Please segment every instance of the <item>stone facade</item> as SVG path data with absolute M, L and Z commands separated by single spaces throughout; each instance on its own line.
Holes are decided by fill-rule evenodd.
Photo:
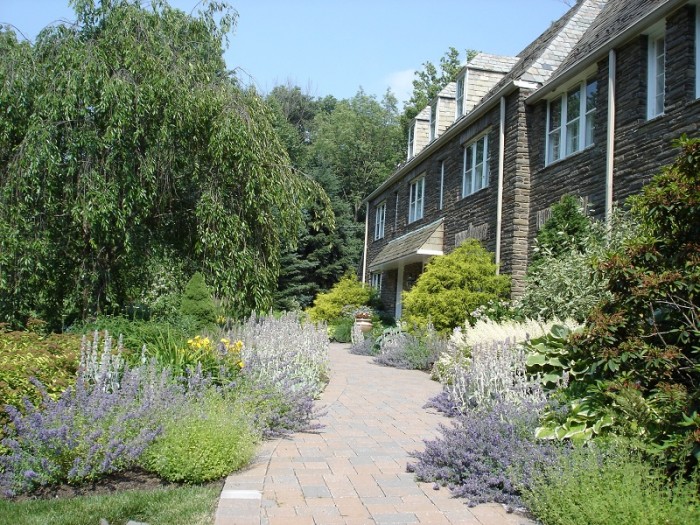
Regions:
M 639 189 L 678 153 L 669 145 L 683 133 L 696 137 L 700 131 L 700 91 L 696 85 L 696 26 L 700 24 L 693 4 L 677 0 L 656 1 L 652 4 L 639 0 L 583 0 L 514 59 L 482 55 L 478 60 L 494 60 L 490 78 L 467 65 L 463 71 L 465 78 L 477 71 L 490 83 L 479 103 L 465 109 L 466 113 L 440 132 L 440 136 L 413 157 L 368 198 L 369 231 L 374 232 L 374 206 L 387 202 L 385 238 L 368 243 L 365 267 L 385 274 L 381 296 L 386 308 L 400 313 L 400 294 L 408 288 L 429 257 L 411 257 L 373 269 L 372 262 L 387 243 L 442 218 L 444 222 L 444 253 L 448 253 L 468 237 L 478 238 L 488 250 L 498 253 L 501 271 L 512 274 L 514 298 L 522 294 L 527 265 L 535 237 L 553 204 L 566 194 L 578 195 L 589 212 L 598 218 L 605 218 L 608 153 L 613 145 L 612 167 L 613 200 L 620 203 Z M 597 85 L 592 143 L 559 160 L 546 163 L 548 103 L 579 84 L 596 79 Z M 665 98 L 663 115 L 647 119 L 648 31 L 663 29 L 665 37 Z M 489 184 L 470 195 L 463 196 L 464 148 L 486 136 L 488 141 Z M 409 224 L 410 184 L 424 176 L 423 218 Z M 615 57 L 614 144 L 607 144 L 610 95 L 608 90 L 610 50 Z M 500 227 L 497 214 L 499 202 L 498 173 L 503 170 Z M 551 70 L 551 78 L 542 75 Z

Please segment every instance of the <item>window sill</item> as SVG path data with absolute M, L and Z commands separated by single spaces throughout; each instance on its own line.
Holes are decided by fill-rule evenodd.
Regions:
M 542 169 L 546 169 L 552 166 L 555 166 L 561 163 L 565 162 L 594 148 L 596 144 L 592 143 L 584 148 L 568 155 L 568 156 L 561 158 L 546 164 Z
M 488 185 L 476 191 L 467 195 L 460 197 L 459 201 L 463 201 L 468 198 L 483 192 L 489 189 L 491 185 Z

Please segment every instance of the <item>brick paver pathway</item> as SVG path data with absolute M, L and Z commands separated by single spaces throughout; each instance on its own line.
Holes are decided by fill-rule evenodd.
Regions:
M 412 474 L 406 473 L 409 452 L 423 448 L 423 440 L 437 436 L 438 423 L 446 421 L 440 414 L 422 409 L 425 402 L 441 388 L 424 373 L 376 366 L 368 357 L 349 354 L 348 345 L 331 344 L 331 379 L 320 401 L 327 411 L 320 421 L 326 426 L 319 434 L 295 434 L 292 438 L 266 442 L 252 467 L 227 478 L 216 513 L 216 525 L 275 525 L 394 524 L 533 525 L 520 515 L 506 513 L 501 505 L 492 504 L 469 508 L 460 500 L 451 498 L 448 489 L 434 490 L 432 484 L 415 482 Z

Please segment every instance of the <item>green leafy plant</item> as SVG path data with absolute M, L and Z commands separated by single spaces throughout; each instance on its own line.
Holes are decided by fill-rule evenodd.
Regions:
M 373 289 L 360 283 L 354 273 L 348 272 L 327 292 L 319 294 L 314 301 L 314 305 L 306 311 L 313 321 L 325 321 L 330 323 L 334 323 L 341 319 L 344 315 L 344 309 L 349 308 L 356 308 L 369 305 L 374 297 Z
M 639 439 L 647 452 L 662 454 L 670 464 L 685 469 L 700 459 L 700 338 L 700 306 L 698 299 L 700 280 L 700 140 L 683 138 L 673 144 L 681 148 L 681 153 L 673 164 L 665 168 L 631 201 L 633 214 L 639 223 L 639 234 L 600 262 L 598 269 L 605 277 L 608 298 L 599 304 L 587 318 L 585 330 L 570 337 L 568 353 L 569 360 L 576 363 L 577 374 L 567 390 L 572 397 L 585 398 L 589 410 L 610 413 L 614 418 L 614 432 Z
M 506 298 L 510 291 L 510 277 L 506 275 L 497 275 L 493 255 L 488 252 L 475 240 L 469 240 L 447 255 L 433 258 L 410 291 L 404 294 L 402 319 L 410 325 L 426 326 L 431 322 L 438 332 L 447 332 L 464 323 L 465 319 L 472 320 L 471 315 L 478 307 L 491 301 Z
M 55 399 L 69 386 L 74 384 L 80 355 L 80 336 L 69 334 L 57 334 L 43 335 L 32 332 L 0 332 L 0 397 L 3 405 L 10 405 L 20 408 L 25 397 L 34 403 L 40 402 L 41 393 L 30 379 L 34 378 L 41 383 L 49 396 Z M 0 412 L 0 425 L 7 420 L 3 406 Z
M 557 462 L 542 465 L 531 472 L 526 486 L 522 487 L 522 497 L 533 514 L 545 525 L 684 525 L 700 522 L 700 504 L 698 476 L 689 481 L 680 478 L 669 479 L 663 469 L 649 463 L 637 454 L 618 445 L 602 448 L 593 446 L 581 447 L 560 456 Z
M 221 478 L 247 464 L 252 458 L 259 435 L 254 429 L 248 417 L 240 408 L 215 392 L 209 392 L 197 402 L 183 408 L 179 414 L 164 421 L 163 434 L 147 448 L 141 459 L 142 466 L 170 482 L 199 483 Z

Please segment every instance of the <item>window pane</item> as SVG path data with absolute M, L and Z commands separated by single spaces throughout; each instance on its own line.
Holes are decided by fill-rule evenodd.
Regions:
M 549 122 L 548 131 L 552 131 L 559 128 L 561 125 L 561 98 L 550 103 Z
M 586 112 L 591 111 L 597 107 L 597 98 L 598 94 L 597 89 L 597 81 L 593 80 L 594 81 L 589 81 L 586 87 Z
M 580 117 L 580 88 L 577 87 L 576 89 L 569 92 L 567 96 L 567 121 L 570 122 Z
M 549 139 L 548 143 L 549 147 L 548 154 L 548 162 L 552 162 L 558 160 L 560 157 L 560 133 L 558 129 L 549 134 Z
M 594 122 L 595 112 L 590 112 L 586 117 L 585 126 L 586 124 L 585 135 L 585 141 L 586 141 L 584 146 L 588 146 L 594 143 Z
M 567 125 L 566 132 L 567 136 L 566 147 L 566 155 L 569 155 L 579 150 L 579 128 L 580 120 L 577 120 L 568 124 Z

